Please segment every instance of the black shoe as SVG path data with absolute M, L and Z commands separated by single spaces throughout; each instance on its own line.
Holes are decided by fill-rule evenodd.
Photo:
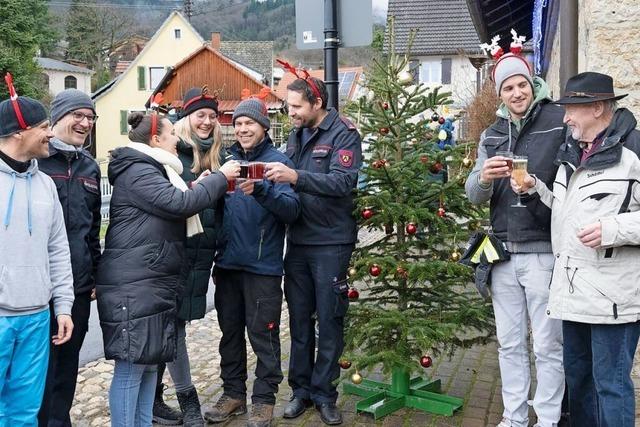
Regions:
M 316 405 L 316 409 L 319 411 L 321 420 L 328 425 L 338 425 L 342 423 L 342 418 L 341 414 L 339 410 L 334 403 L 324 403 Z
M 183 424 L 183 418 L 181 412 L 170 407 L 164 402 L 163 397 L 164 384 L 159 383 L 156 390 L 153 406 L 153 422 L 157 423 L 157 424 L 170 426 Z
M 180 407 L 183 413 L 183 427 L 204 427 L 204 421 L 201 412 L 201 408 L 197 392 L 194 386 L 186 391 L 176 393 Z
M 312 406 L 312 400 L 304 399 L 293 396 L 290 401 L 287 405 L 284 411 L 283 417 L 289 419 L 296 418 L 304 413 L 306 409 Z

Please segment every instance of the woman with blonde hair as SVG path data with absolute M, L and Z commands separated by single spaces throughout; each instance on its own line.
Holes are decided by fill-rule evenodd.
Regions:
M 163 399 L 164 386 L 162 380 L 165 368 L 164 364 L 158 366 L 158 376 L 154 406 L 154 422 L 165 425 L 203 426 L 204 422 L 201 414 L 199 398 L 190 376 L 190 365 L 185 342 L 185 324 L 190 321 L 203 318 L 206 311 L 206 297 L 216 248 L 215 205 L 210 205 L 198 214 L 204 229 L 204 233 L 189 238 L 186 245 L 187 255 L 181 274 L 183 288 L 178 297 L 178 358 L 173 362 L 168 364 L 182 414 L 166 405 Z M 207 93 L 207 89 L 193 88 L 186 92 L 179 120 L 175 124 L 175 134 L 179 139 L 177 147 L 179 158 L 183 166 L 182 178 L 189 186 L 205 170 L 217 171 L 224 162 L 224 152 L 221 127 L 218 121 L 218 104 L 215 98 Z

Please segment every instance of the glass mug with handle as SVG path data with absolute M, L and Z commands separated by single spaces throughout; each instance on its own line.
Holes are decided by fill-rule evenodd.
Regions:
M 526 156 L 513 156 L 513 162 L 512 177 L 515 181 L 517 186 L 521 187 L 524 185 L 524 181 L 527 175 L 528 160 Z M 514 207 L 526 207 L 522 204 L 520 191 L 517 195 L 517 203 L 511 206 Z

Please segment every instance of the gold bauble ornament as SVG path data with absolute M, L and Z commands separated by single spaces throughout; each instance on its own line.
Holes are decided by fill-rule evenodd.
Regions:
M 462 162 L 463 166 L 468 167 L 470 167 L 472 163 L 472 160 L 470 158 L 466 157 L 462 160 Z
M 357 370 L 351 377 L 351 381 L 355 384 L 359 384 L 362 383 L 363 379 L 363 378 L 359 373 Z
M 399 84 L 404 85 L 408 85 L 412 83 L 413 83 L 413 76 L 410 72 L 405 70 L 405 71 L 400 72 L 398 75 L 398 80 Z
M 451 260 L 456 262 L 461 258 L 461 254 L 457 250 L 453 252 L 452 251 L 450 258 L 451 256 Z
M 351 267 L 350 269 L 349 267 L 348 273 L 349 277 L 353 277 L 357 274 L 357 270 L 353 267 Z

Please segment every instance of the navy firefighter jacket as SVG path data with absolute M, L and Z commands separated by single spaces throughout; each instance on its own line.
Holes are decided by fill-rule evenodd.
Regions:
M 353 213 L 354 209 L 353 192 L 356 187 L 358 173 L 362 160 L 361 138 L 355 126 L 349 120 L 340 117 L 336 109 L 330 108 L 328 114 L 305 143 L 302 139 L 302 129 L 296 129 L 290 134 L 287 145 L 286 154 L 293 162 L 298 175 L 298 179 L 294 189 L 300 198 L 302 208 L 300 216 L 288 229 L 288 241 L 293 244 L 304 245 L 334 245 L 355 243 L 357 238 L 357 227 Z

